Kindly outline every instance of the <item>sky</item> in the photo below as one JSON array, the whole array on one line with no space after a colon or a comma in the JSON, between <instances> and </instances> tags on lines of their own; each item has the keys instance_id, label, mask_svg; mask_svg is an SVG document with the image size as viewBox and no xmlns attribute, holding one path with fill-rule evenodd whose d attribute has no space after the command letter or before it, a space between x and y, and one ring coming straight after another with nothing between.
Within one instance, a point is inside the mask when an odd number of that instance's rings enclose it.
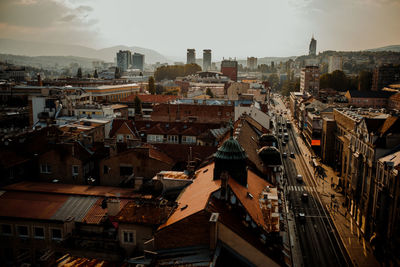
<instances>
[{"instance_id":1,"label":"sky","mask_svg":"<svg viewBox=\"0 0 400 267\"><path fill-rule=\"evenodd\" d=\"M213 60L230 57L244 58L248 56L262 57L267 56L291 56L307 54L310 40L313 35L317 41L317 53L327 50L354 51L391 45L400 45L400 0L221 0L100 0L0 0L0 38L58 43L77 44L99 49L117 45L138 46L153 49L166 56L185 59L187 48L196 48L197 57L202 57L202 49L213 49Z\"/></svg>"}]
</instances>

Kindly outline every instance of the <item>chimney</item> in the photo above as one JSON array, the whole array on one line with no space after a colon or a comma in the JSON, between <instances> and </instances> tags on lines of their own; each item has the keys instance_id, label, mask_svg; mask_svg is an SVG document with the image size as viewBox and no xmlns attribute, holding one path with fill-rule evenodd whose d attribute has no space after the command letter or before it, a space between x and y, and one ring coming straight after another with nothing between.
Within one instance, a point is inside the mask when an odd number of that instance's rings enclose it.
<instances>
[{"instance_id":1,"label":"chimney","mask_svg":"<svg viewBox=\"0 0 400 267\"><path fill-rule=\"evenodd\" d=\"M107 201L107 214L110 216L115 216L119 213L120 209L120 200L118 199L110 199L108 200Z\"/></svg>"}]
</instances>

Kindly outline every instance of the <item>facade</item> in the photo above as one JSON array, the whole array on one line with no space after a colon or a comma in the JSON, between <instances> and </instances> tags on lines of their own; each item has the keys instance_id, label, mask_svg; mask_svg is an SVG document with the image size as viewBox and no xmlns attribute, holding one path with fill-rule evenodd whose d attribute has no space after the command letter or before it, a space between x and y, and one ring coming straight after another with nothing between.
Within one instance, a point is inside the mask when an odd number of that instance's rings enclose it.
<instances>
[{"instance_id":1,"label":"facade","mask_svg":"<svg viewBox=\"0 0 400 267\"><path fill-rule=\"evenodd\" d=\"M343 61L342 57L340 56L330 56L329 59L329 63L328 72L331 73L334 71L338 70L342 71Z\"/></svg>"},{"instance_id":2,"label":"facade","mask_svg":"<svg viewBox=\"0 0 400 267\"><path fill-rule=\"evenodd\" d=\"M145 59L145 55L143 54L137 53L135 52L132 56L132 66L134 69L138 69L142 71L144 70Z\"/></svg>"},{"instance_id":3,"label":"facade","mask_svg":"<svg viewBox=\"0 0 400 267\"><path fill-rule=\"evenodd\" d=\"M128 50L119 50L121 51L117 52L117 65L121 72L124 72L131 66L132 62L132 56L130 51Z\"/></svg>"},{"instance_id":4,"label":"facade","mask_svg":"<svg viewBox=\"0 0 400 267\"><path fill-rule=\"evenodd\" d=\"M400 156L400 152L398 151L383 157L378 160L376 170L376 175L374 181L374 187L373 191L374 195L373 199L371 216L372 218L372 227L371 231L373 234L371 240L371 244L373 245L377 259L385 264L394 266L400 264L400 257L397 252L400 242L400 177L399 172Z\"/></svg>"},{"instance_id":5,"label":"facade","mask_svg":"<svg viewBox=\"0 0 400 267\"><path fill-rule=\"evenodd\" d=\"M206 71L211 70L211 60L212 62L211 50L209 49L204 49L203 52L203 71Z\"/></svg>"},{"instance_id":6,"label":"facade","mask_svg":"<svg viewBox=\"0 0 400 267\"><path fill-rule=\"evenodd\" d=\"M237 61L235 60L226 60L224 59L221 63L221 71L223 74L223 75L228 77L233 81L237 81L238 65Z\"/></svg>"},{"instance_id":7,"label":"facade","mask_svg":"<svg viewBox=\"0 0 400 267\"><path fill-rule=\"evenodd\" d=\"M257 58L255 57L247 57L247 68L251 70L256 70L258 65L257 64Z\"/></svg>"},{"instance_id":8,"label":"facade","mask_svg":"<svg viewBox=\"0 0 400 267\"><path fill-rule=\"evenodd\" d=\"M317 55L316 54L317 41L313 38L315 37L313 36L310 42L309 49L309 55L313 56Z\"/></svg>"},{"instance_id":9,"label":"facade","mask_svg":"<svg viewBox=\"0 0 400 267\"><path fill-rule=\"evenodd\" d=\"M196 62L196 54L195 49L187 49L187 59L186 64L195 64Z\"/></svg>"},{"instance_id":10,"label":"facade","mask_svg":"<svg viewBox=\"0 0 400 267\"><path fill-rule=\"evenodd\" d=\"M398 83L400 82L400 65L385 64L375 68L373 72L372 83L372 88L371 90L376 91L383 90L381 89L391 84Z\"/></svg>"},{"instance_id":11,"label":"facade","mask_svg":"<svg viewBox=\"0 0 400 267\"><path fill-rule=\"evenodd\" d=\"M395 94L393 93L395 92L385 91L361 91L354 90L350 91L347 91L345 95L348 101L349 105L349 106L365 108L387 108L390 101L390 97ZM395 102L396 101L392 101L392 106Z\"/></svg>"},{"instance_id":12,"label":"facade","mask_svg":"<svg viewBox=\"0 0 400 267\"><path fill-rule=\"evenodd\" d=\"M335 131L336 123L333 119L333 114L332 117L324 117L323 120L322 130L321 147L321 156L322 162L330 166L334 166L335 157L334 153L331 152L334 151L334 145L335 135L331 134Z\"/></svg>"},{"instance_id":13,"label":"facade","mask_svg":"<svg viewBox=\"0 0 400 267\"><path fill-rule=\"evenodd\" d=\"M318 66L307 66L301 70L300 83L300 92L307 92L312 95L312 96L317 97L319 93L319 81L320 75Z\"/></svg>"}]
</instances>

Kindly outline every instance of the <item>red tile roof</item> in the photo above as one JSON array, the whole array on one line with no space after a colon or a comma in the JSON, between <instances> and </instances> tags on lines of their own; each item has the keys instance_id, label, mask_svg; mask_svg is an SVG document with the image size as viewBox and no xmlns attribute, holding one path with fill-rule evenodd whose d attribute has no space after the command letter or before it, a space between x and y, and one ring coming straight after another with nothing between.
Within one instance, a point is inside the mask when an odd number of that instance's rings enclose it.
<instances>
[{"instance_id":1,"label":"red tile roof","mask_svg":"<svg viewBox=\"0 0 400 267\"><path fill-rule=\"evenodd\" d=\"M51 218L60 207L66 202L69 197L68 195L45 194L41 193L21 192L6 192L0 196L0 216L5 217L13 217L35 219L42 219L46 220Z\"/></svg>"},{"instance_id":2,"label":"red tile roof","mask_svg":"<svg viewBox=\"0 0 400 267\"><path fill-rule=\"evenodd\" d=\"M85 217L81 220L85 223L90 224L99 224L107 213L107 209L103 209L101 205L104 199L105 198L99 198L97 201L87 213ZM120 199L120 210L122 210L126 205L129 201L128 199Z\"/></svg>"},{"instance_id":3,"label":"red tile roof","mask_svg":"<svg viewBox=\"0 0 400 267\"><path fill-rule=\"evenodd\" d=\"M159 228L160 229L164 228L173 224L206 208L209 198L211 194L219 189L221 181L219 180L213 180L213 173L214 165L213 163L209 165L196 171L195 178L193 182L190 186L186 187L177 200L178 206L171 216L168 219L166 223L162 224Z\"/></svg>"},{"instance_id":4,"label":"red tile roof","mask_svg":"<svg viewBox=\"0 0 400 267\"><path fill-rule=\"evenodd\" d=\"M272 187L272 185L258 176L254 173L248 169L248 188L245 187L236 182L234 179L229 179L228 183L230 187L247 211L254 221L259 225L266 228L266 226L260 206L259 201L262 191L268 186ZM252 198L248 196L248 192L253 196Z\"/></svg>"},{"instance_id":5,"label":"red tile roof","mask_svg":"<svg viewBox=\"0 0 400 267\"><path fill-rule=\"evenodd\" d=\"M159 150L154 148L155 147L151 147L149 150L149 157L168 164L172 166L175 163L173 159L168 156L168 155L163 152Z\"/></svg>"},{"instance_id":6,"label":"red tile roof","mask_svg":"<svg viewBox=\"0 0 400 267\"><path fill-rule=\"evenodd\" d=\"M48 183L30 182L22 182L14 184L3 187L4 190L11 191L25 191L42 193L46 193L50 192L56 194L77 195L100 196L114 197L129 198L151 198L151 196L144 196L135 192L132 189L115 187L99 186L79 185L65 184Z\"/></svg>"},{"instance_id":7,"label":"red tile roof","mask_svg":"<svg viewBox=\"0 0 400 267\"><path fill-rule=\"evenodd\" d=\"M142 103L167 103L170 101L176 100L179 97L172 95L156 95L138 94L139 95L134 94L136 95L131 95L121 100L121 102L133 102L136 96L140 99Z\"/></svg>"},{"instance_id":8,"label":"red tile roof","mask_svg":"<svg viewBox=\"0 0 400 267\"><path fill-rule=\"evenodd\" d=\"M135 137L136 137L135 130L134 130L135 128L132 121L131 120L119 119L114 119L112 123L112 129L110 130L109 137L113 137L120 128L125 124Z\"/></svg>"},{"instance_id":9,"label":"red tile roof","mask_svg":"<svg viewBox=\"0 0 400 267\"><path fill-rule=\"evenodd\" d=\"M160 203L136 203L131 201L115 216L114 221L128 223L158 225L165 221L168 217L173 209L172 207L164 205L165 206L160 206Z\"/></svg>"}]
</instances>

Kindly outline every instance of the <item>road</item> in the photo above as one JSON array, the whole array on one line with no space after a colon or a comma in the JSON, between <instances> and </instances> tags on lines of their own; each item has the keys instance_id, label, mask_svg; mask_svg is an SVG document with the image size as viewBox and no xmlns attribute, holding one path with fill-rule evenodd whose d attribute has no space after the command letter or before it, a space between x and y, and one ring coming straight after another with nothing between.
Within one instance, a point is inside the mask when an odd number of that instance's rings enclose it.
<instances>
[{"instance_id":1,"label":"road","mask_svg":"<svg viewBox=\"0 0 400 267\"><path fill-rule=\"evenodd\" d=\"M351 266L351 262L339 238L329 215L322 204L312 178L312 174L307 166L299 147L297 143L296 133L293 129L293 125L286 127L287 117L281 111L287 111L283 103L279 98L275 98L276 105L274 110L281 110L280 114L276 114L275 119L276 130L278 137L278 144L282 155L287 154L287 157L282 156L284 171L286 178L284 182L285 193L290 209L293 214L295 219L297 239L300 246L302 258L302 262L293 262L293 266ZM302 175L302 182L299 182L296 178L299 174ZM288 136L286 143L283 139L286 130ZM302 198L302 194L307 194L307 197ZM293 158L290 154L293 153Z\"/></svg>"}]
</instances>

